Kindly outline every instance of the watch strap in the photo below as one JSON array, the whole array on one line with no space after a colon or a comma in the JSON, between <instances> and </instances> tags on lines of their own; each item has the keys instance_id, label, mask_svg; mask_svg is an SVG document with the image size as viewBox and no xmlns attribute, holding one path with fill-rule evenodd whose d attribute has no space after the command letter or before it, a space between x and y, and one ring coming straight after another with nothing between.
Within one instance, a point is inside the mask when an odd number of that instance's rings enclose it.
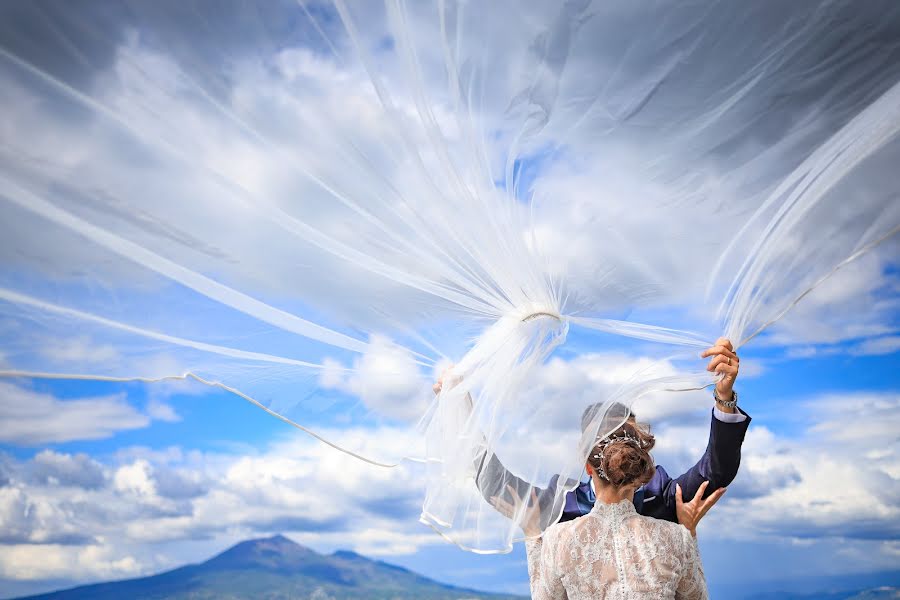
<instances>
[{"instance_id":1,"label":"watch strap","mask_svg":"<svg viewBox=\"0 0 900 600\"><path fill-rule=\"evenodd\" d=\"M732 390L732 399L727 401L720 398L719 397L715 388L712 393L716 403L725 408L733 409L737 406L738 396L736 391Z\"/></svg>"}]
</instances>

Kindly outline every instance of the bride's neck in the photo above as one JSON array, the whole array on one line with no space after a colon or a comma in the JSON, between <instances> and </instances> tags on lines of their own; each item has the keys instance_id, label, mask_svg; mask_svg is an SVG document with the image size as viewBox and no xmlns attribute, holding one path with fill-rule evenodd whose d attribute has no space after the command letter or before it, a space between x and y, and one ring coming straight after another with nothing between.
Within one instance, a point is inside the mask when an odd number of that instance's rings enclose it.
<instances>
[{"instance_id":1,"label":"bride's neck","mask_svg":"<svg viewBox=\"0 0 900 600\"><path fill-rule=\"evenodd\" d=\"M602 480L596 474L592 476L594 484L594 488L597 501L608 504L616 504L626 499L632 502L636 487L627 487L617 488Z\"/></svg>"}]
</instances>

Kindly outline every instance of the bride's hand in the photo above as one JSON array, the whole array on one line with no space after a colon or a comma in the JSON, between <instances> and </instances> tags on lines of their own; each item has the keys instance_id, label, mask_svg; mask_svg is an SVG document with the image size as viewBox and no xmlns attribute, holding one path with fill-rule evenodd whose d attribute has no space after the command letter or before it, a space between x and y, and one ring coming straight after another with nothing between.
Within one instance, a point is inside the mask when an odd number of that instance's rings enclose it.
<instances>
[{"instance_id":1,"label":"bride's hand","mask_svg":"<svg viewBox=\"0 0 900 600\"><path fill-rule=\"evenodd\" d=\"M527 537L536 537L541 534L540 521L540 507L535 489L532 487L530 501L522 514L520 525ZM515 520L523 504L523 500L518 495L517 491L511 485L507 485L507 489L512 502L509 502L500 497L496 496L491 498L491 504L502 514L511 520Z\"/></svg>"},{"instance_id":2,"label":"bride's hand","mask_svg":"<svg viewBox=\"0 0 900 600\"><path fill-rule=\"evenodd\" d=\"M700 486L693 498L690 502L684 503L682 496L682 491L680 485L676 484L676 513L679 523L686 527L695 538L696 536L696 526L703 517L725 493L726 488L721 488L715 491L708 497L704 500L703 496L709 482L705 480Z\"/></svg>"},{"instance_id":3,"label":"bride's hand","mask_svg":"<svg viewBox=\"0 0 900 600\"><path fill-rule=\"evenodd\" d=\"M463 377L455 376L452 371L455 365L451 365L444 369L437 381L434 383L432 388L435 395L440 394L446 381L448 389L456 386L462 379Z\"/></svg>"},{"instance_id":4,"label":"bride's hand","mask_svg":"<svg viewBox=\"0 0 900 600\"><path fill-rule=\"evenodd\" d=\"M437 381L433 385L432 390L436 397L445 389L449 390L461 383L464 377L453 372L454 364L452 364L444 369ZM465 407L472 412L473 402L470 393L466 391L465 396Z\"/></svg>"}]
</instances>

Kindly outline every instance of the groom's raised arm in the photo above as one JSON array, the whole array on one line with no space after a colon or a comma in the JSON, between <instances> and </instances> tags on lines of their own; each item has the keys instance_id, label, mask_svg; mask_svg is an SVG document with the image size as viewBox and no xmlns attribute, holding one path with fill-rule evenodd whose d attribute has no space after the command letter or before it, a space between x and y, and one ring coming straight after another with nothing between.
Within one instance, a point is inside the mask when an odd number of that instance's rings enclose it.
<instances>
[{"instance_id":1,"label":"groom's raised arm","mask_svg":"<svg viewBox=\"0 0 900 600\"><path fill-rule=\"evenodd\" d=\"M701 459L688 471L673 480L663 468L658 466L653 477L643 489L643 504L638 507L639 512L644 515L676 522L676 484L681 486L684 498L693 498L702 482L710 481L705 493L709 495L716 490L730 484L736 477L740 463L742 444L751 419L745 412L736 406L736 396L732 389L739 373L740 360L731 342L725 338L720 338L716 344L703 352L701 357L711 357L706 370L722 375L713 392L716 403L712 416L708 446Z\"/></svg>"},{"instance_id":2,"label":"groom's raised arm","mask_svg":"<svg viewBox=\"0 0 900 600\"><path fill-rule=\"evenodd\" d=\"M703 481L710 481L705 491L707 496L717 489L728 486L736 476L740 465L742 444L751 419L743 410L737 408L735 413L727 413L715 407L712 415L708 445L703 455L697 463L687 471L676 478L672 478L663 467L658 466L652 479L643 488L643 503L639 510L640 514L670 521L677 522L676 511L676 483L681 486L684 499L693 498Z\"/></svg>"}]
</instances>

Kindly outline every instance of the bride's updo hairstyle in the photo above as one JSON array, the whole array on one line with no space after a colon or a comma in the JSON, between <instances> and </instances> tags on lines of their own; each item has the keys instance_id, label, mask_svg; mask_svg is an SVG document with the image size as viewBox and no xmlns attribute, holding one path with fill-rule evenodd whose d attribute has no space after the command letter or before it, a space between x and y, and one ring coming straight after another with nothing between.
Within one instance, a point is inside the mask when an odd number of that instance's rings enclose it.
<instances>
[{"instance_id":1,"label":"bride's updo hairstyle","mask_svg":"<svg viewBox=\"0 0 900 600\"><path fill-rule=\"evenodd\" d=\"M638 486L643 485L651 479L655 470L654 462L649 453L655 443L655 438L649 431L632 420L628 420L620 428L598 441L592 450L587 461L595 470L600 478L608 482L615 487Z\"/></svg>"}]
</instances>

